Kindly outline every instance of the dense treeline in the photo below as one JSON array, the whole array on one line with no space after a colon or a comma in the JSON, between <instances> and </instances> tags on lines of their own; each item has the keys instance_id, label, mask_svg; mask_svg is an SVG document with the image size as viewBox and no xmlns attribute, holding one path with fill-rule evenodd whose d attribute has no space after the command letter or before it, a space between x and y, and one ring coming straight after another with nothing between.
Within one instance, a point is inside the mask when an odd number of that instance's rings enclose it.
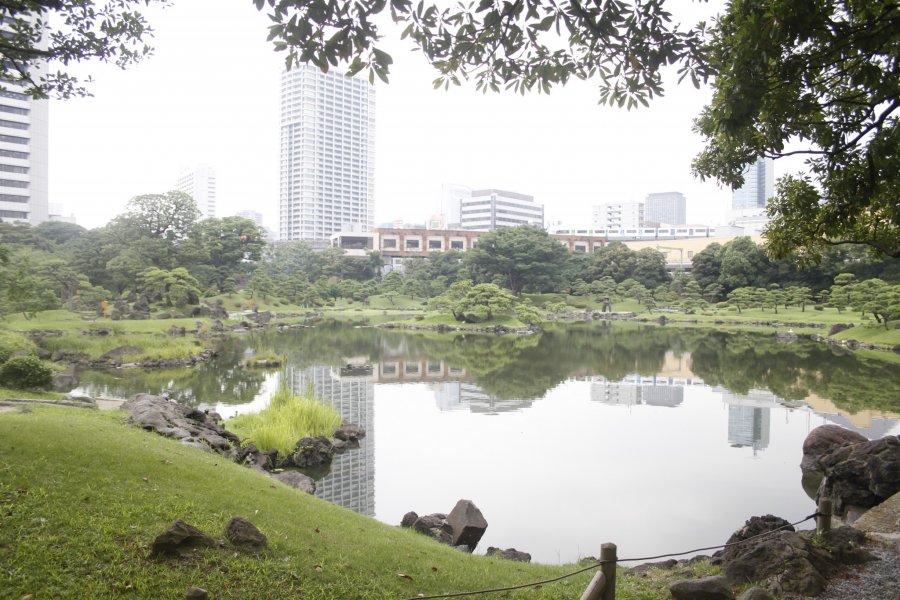
<instances>
[{"instance_id":1,"label":"dense treeline","mask_svg":"<svg viewBox=\"0 0 900 600\"><path fill-rule=\"evenodd\" d=\"M615 241L592 253L572 253L540 228L527 226L501 229L483 236L473 250L435 253L427 259L406 261L405 268L384 273L382 256L373 250L362 256L349 256L336 247L317 251L301 241L266 244L263 232L251 221L238 217L202 219L189 196L176 192L132 198L127 211L102 227L90 230L64 222L47 222L35 227L0 223L0 311L30 313L63 306L84 312L121 299L179 307L195 304L202 298L245 289L265 300L271 295L300 307L324 306L340 298L363 303L376 294L391 301L402 293L463 320L481 320L495 313L514 311L527 322L536 315L521 299L523 293L555 293L602 298L632 298L648 308L677 305L689 313L723 301L740 311L749 307L771 308L826 303L841 310L848 308L871 314L880 322L897 318L900 275L900 260L877 259L860 247L844 246L830 249L819 264L800 270L793 261L771 259L750 238L740 237L723 244L714 243L694 256L692 273L667 273L664 255L654 249L633 250Z\"/></svg>"}]
</instances>

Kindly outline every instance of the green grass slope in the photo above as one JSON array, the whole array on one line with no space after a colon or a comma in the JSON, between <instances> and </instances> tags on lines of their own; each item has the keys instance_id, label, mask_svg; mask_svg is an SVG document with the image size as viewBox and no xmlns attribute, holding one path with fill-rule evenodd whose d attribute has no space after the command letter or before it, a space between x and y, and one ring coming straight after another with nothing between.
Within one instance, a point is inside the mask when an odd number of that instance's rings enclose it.
<instances>
[{"instance_id":1,"label":"green grass slope","mask_svg":"<svg viewBox=\"0 0 900 600\"><path fill-rule=\"evenodd\" d=\"M0 596L7 598L181 598L190 585L208 589L215 598L394 598L513 585L565 574L572 566L530 565L465 554L406 530L391 527L297 491L226 460L122 424L122 414L37 406L30 413L0 412ZM257 556L228 549L205 549L180 559L153 560L148 553L154 537L179 517L221 540L223 527L233 514L248 518L268 536L270 548ZM539 588L509 593L508 598L544 598L579 597L591 576L590 572ZM662 583L624 578L619 598L663 598Z\"/></svg>"}]
</instances>

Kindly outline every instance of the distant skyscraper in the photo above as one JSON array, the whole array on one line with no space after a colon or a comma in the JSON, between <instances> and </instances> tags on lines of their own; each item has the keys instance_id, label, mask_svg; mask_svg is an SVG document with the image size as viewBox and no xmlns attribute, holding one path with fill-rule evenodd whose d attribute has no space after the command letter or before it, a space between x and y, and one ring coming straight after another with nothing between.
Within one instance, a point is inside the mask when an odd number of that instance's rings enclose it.
<instances>
[{"instance_id":1,"label":"distant skyscraper","mask_svg":"<svg viewBox=\"0 0 900 600\"><path fill-rule=\"evenodd\" d=\"M368 82L333 71L324 73L316 67L304 65L282 73L281 92L279 230L281 240L303 240L323 244L335 233L343 231L368 231L374 226L374 152L375 130L375 90Z\"/></svg>"},{"instance_id":2,"label":"distant skyscraper","mask_svg":"<svg viewBox=\"0 0 900 600\"><path fill-rule=\"evenodd\" d=\"M257 211L249 210L243 210L236 213L236 216L251 220L258 226L261 227L263 224L263 214Z\"/></svg>"},{"instance_id":3,"label":"distant skyscraper","mask_svg":"<svg viewBox=\"0 0 900 600\"><path fill-rule=\"evenodd\" d=\"M774 195L774 161L769 158L759 158L754 164L749 166L744 172L744 184L733 192L732 207L733 211L753 211L760 212L765 210L767 199Z\"/></svg>"},{"instance_id":4,"label":"distant skyscraper","mask_svg":"<svg viewBox=\"0 0 900 600\"><path fill-rule=\"evenodd\" d=\"M22 87L4 82L5 89L0 92L0 220L7 221L27 222L37 224L49 220L48 177L48 100L34 100L22 93Z\"/></svg>"},{"instance_id":5,"label":"distant skyscraper","mask_svg":"<svg viewBox=\"0 0 900 600\"><path fill-rule=\"evenodd\" d=\"M672 225L679 225L686 224L686 200L684 195L679 192L666 192L664 193L652 193L648 194L645 200L644 219L646 223L650 223Z\"/></svg>"},{"instance_id":6,"label":"distant skyscraper","mask_svg":"<svg viewBox=\"0 0 900 600\"><path fill-rule=\"evenodd\" d=\"M446 183L442 185L441 195L438 203L436 213L445 215L445 221L447 229L461 229L461 212L462 200L471 196L472 190L467 187L455 184Z\"/></svg>"},{"instance_id":7,"label":"distant skyscraper","mask_svg":"<svg viewBox=\"0 0 900 600\"><path fill-rule=\"evenodd\" d=\"M643 203L637 202L612 202L593 206L592 215L592 225L594 229L636 229L644 226L645 220L645 208Z\"/></svg>"},{"instance_id":8,"label":"distant skyscraper","mask_svg":"<svg viewBox=\"0 0 900 600\"><path fill-rule=\"evenodd\" d=\"M460 214L461 228L465 230L482 231L493 231L499 228L520 225L535 225L543 228L544 209L542 204L535 202L533 197L523 194L495 189L473 190L469 196L460 198Z\"/></svg>"},{"instance_id":9,"label":"distant skyscraper","mask_svg":"<svg viewBox=\"0 0 900 600\"><path fill-rule=\"evenodd\" d=\"M176 184L176 189L189 195L193 198L203 218L212 218L216 216L216 178L214 170L207 164L199 164L193 168L182 168Z\"/></svg>"}]
</instances>

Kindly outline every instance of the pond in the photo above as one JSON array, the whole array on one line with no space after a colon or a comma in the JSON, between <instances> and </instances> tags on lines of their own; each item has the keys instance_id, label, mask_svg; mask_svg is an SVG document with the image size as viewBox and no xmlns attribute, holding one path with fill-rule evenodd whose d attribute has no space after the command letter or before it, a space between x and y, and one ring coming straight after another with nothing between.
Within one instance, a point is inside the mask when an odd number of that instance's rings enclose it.
<instances>
[{"instance_id":1,"label":"pond","mask_svg":"<svg viewBox=\"0 0 900 600\"><path fill-rule=\"evenodd\" d=\"M900 366L855 355L807 340L785 343L768 334L731 333L626 324L555 325L531 336L415 333L327 322L309 328L247 334L227 339L216 361L189 370L81 372L80 390L95 395L126 397L138 392L166 392L183 402L216 410L226 416L262 409L284 376L296 393L309 393L340 410L345 420L364 426L369 432L360 448L337 457L330 472L318 482L317 496L396 526L405 512L449 512L459 498L473 499L490 523L478 552L491 545L530 552L536 562L557 563L598 555L601 542L616 542L620 557L647 556L722 544L750 515L775 514L794 522L814 512L816 506L801 486L801 445L809 430L834 422L873 438L900 433ZM237 366L243 358L266 350L286 359L282 370L249 370ZM369 365L371 369L353 369L346 365Z\"/></svg>"}]
</instances>

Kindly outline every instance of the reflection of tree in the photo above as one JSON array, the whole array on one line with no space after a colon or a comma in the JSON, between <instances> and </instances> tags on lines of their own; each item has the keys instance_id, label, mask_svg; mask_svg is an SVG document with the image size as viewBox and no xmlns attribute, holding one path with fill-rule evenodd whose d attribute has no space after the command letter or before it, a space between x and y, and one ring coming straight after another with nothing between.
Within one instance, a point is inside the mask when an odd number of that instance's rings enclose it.
<instances>
[{"instance_id":1,"label":"reflection of tree","mask_svg":"<svg viewBox=\"0 0 900 600\"><path fill-rule=\"evenodd\" d=\"M135 394L167 392L171 398L185 404L213 403L238 404L250 402L259 394L264 378L264 371L257 369L245 369L238 366L243 357L246 341L240 338L230 338L223 343L215 360L189 368L142 369L107 371L85 371L79 375L79 385L88 389L92 393L129 397Z\"/></svg>"},{"instance_id":2,"label":"reflection of tree","mask_svg":"<svg viewBox=\"0 0 900 600\"><path fill-rule=\"evenodd\" d=\"M750 388L766 388L785 400L804 399L811 393L830 400L841 408L849 410L876 409L900 413L900 367L885 362L866 359L836 351L817 343L800 341L786 346L771 335L709 332L701 338L692 352L693 371L709 385L720 385L735 393L746 394Z\"/></svg>"}]
</instances>

